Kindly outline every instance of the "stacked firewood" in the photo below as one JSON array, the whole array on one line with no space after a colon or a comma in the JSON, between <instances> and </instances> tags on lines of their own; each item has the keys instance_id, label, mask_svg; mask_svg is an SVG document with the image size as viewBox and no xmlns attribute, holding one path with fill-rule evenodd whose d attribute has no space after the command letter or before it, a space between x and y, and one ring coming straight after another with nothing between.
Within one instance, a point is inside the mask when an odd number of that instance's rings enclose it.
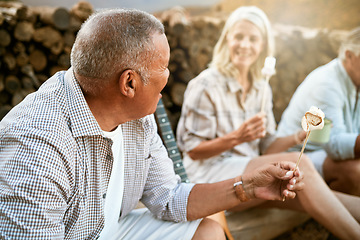
<instances>
[{"instance_id":1,"label":"stacked firewood","mask_svg":"<svg viewBox=\"0 0 360 240\"><path fill-rule=\"evenodd\" d=\"M79 29L82 23L93 11L92 6L86 2L80 2L73 6L70 10L60 7L50 7L46 6L34 7L29 7L19 2L7 1L0 1L0 78L0 119L15 105L19 103L26 95L36 90L47 78L58 70L67 69L70 65L70 51L75 38L76 33Z\"/></svg>"},{"instance_id":2,"label":"stacked firewood","mask_svg":"<svg viewBox=\"0 0 360 240\"><path fill-rule=\"evenodd\" d=\"M191 17L183 7L175 7L157 16L163 23L165 27L168 40L171 50L169 68L171 74L167 85L163 92L164 103L168 112L169 118L174 129L179 118L185 90L188 82L205 69L211 60L213 49L220 35L223 26L225 22L223 18L216 18L203 16Z\"/></svg>"},{"instance_id":3,"label":"stacked firewood","mask_svg":"<svg viewBox=\"0 0 360 240\"><path fill-rule=\"evenodd\" d=\"M189 17L186 11L181 8L177 7L164 12L159 17L164 23L171 50L170 64L169 67L171 74L168 84L163 93L164 102L169 112L169 117L175 130L180 115L184 92L188 82L206 68L212 57L212 51L220 35L227 16L209 17L204 16L198 17ZM276 63L276 74L271 78L270 82L273 92L273 97L274 113L276 121L279 122L282 114L297 87L312 70L330 61L337 56L337 52L341 39L346 35L347 31L320 29L312 29L295 26L286 26L277 24L273 26L275 36L277 65Z\"/></svg>"},{"instance_id":4,"label":"stacked firewood","mask_svg":"<svg viewBox=\"0 0 360 240\"><path fill-rule=\"evenodd\" d=\"M0 120L6 112L19 102L29 93L37 89L41 83L58 70L67 69L70 64L69 55L76 33L82 23L94 10L88 2L80 2L68 10L63 8L49 7L27 7L17 2L0 2ZM169 67L171 74L167 85L163 92L164 101L174 131L180 114L184 92L189 81L205 69L211 60L213 49L220 35L225 22L226 16L191 16L184 8L176 7L155 15L164 23L171 51ZM340 31L321 29L311 29L292 26L274 25L276 46L276 75L269 80L273 90L274 110L276 121L280 120L281 115L296 88L312 70L336 57L339 43L347 31Z\"/></svg>"}]
</instances>

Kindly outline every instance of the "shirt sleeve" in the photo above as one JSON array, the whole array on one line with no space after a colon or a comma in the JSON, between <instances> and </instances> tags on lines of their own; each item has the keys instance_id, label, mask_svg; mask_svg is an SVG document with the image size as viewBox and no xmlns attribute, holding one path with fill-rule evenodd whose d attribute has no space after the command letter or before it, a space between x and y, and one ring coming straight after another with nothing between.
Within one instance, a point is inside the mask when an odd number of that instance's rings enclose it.
<instances>
[{"instance_id":1,"label":"shirt sleeve","mask_svg":"<svg viewBox=\"0 0 360 240\"><path fill-rule=\"evenodd\" d=\"M182 111L181 125L178 126L179 130L177 135L180 147L183 152L188 152L197 146L203 141L216 138L217 120L215 113L216 112L215 107L211 99L211 93L209 93L203 85L201 81L195 81L189 83L187 89L185 93Z\"/></svg>"},{"instance_id":2,"label":"shirt sleeve","mask_svg":"<svg viewBox=\"0 0 360 240\"><path fill-rule=\"evenodd\" d=\"M18 132L11 135L2 136L0 142L1 149L0 160L0 175L1 179L0 190L0 200L1 204L0 213L0 226L1 238L24 239L63 239L65 231L63 220L67 205L65 200L66 193L60 189L69 183L65 181L61 182L53 175L64 170L58 163L56 159L59 155L50 144L47 144L41 136L43 134L37 134L36 130L31 134L22 134Z\"/></svg>"},{"instance_id":3,"label":"shirt sleeve","mask_svg":"<svg viewBox=\"0 0 360 240\"><path fill-rule=\"evenodd\" d=\"M143 195L141 200L157 218L167 220L178 222L187 221L187 207L188 197L192 188L195 185L191 183L181 183L181 180L179 176L175 174L172 160L169 158L168 153L160 137L157 133L156 124L154 120L151 121L155 130L151 139L150 154L151 162L147 179L144 190Z\"/></svg>"},{"instance_id":4,"label":"shirt sleeve","mask_svg":"<svg viewBox=\"0 0 360 240\"><path fill-rule=\"evenodd\" d=\"M356 139L358 135L357 133L353 133L347 132L346 121L345 123L344 115L347 112L343 109L346 109L345 104L346 101L345 96L338 90L342 87L338 85L338 88L335 87L329 88L325 91L318 94L325 97L317 99L320 102L326 117L332 121L332 127L329 141L324 147L326 151L331 158L335 160L339 160L352 159L355 157L354 150ZM328 104L331 103L331 106Z\"/></svg>"}]
</instances>

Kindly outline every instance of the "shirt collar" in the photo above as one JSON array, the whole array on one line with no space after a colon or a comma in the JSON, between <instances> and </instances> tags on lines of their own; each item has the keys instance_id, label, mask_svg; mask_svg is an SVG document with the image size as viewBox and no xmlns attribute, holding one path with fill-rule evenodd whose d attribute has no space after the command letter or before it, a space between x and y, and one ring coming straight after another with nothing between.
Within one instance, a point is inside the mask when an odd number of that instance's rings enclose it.
<instances>
[{"instance_id":1,"label":"shirt collar","mask_svg":"<svg viewBox=\"0 0 360 240\"><path fill-rule=\"evenodd\" d=\"M226 84L230 92L234 93L240 91L244 90L243 89L239 82L236 79L227 77L226 80ZM261 88L261 81L253 81L252 89L259 91Z\"/></svg>"},{"instance_id":2,"label":"shirt collar","mask_svg":"<svg viewBox=\"0 0 360 240\"><path fill-rule=\"evenodd\" d=\"M356 93L356 87L352 80L348 74L344 66L343 65L341 60L337 58L336 60L335 60L338 67L339 72L342 77L345 81L343 82L346 84L344 84L346 88L349 93L354 94Z\"/></svg>"},{"instance_id":3,"label":"shirt collar","mask_svg":"<svg viewBox=\"0 0 360 240\"><path fill-rule=\"evenodd\" d=\"M103 133L100 127L92 113L86 101L82 91L79 84L74 75L72 67L64 74L64 84L66 91L69 109L70 124L74 137L88 136L99 135L103 136Z\"/></svg>"}]
</instances>

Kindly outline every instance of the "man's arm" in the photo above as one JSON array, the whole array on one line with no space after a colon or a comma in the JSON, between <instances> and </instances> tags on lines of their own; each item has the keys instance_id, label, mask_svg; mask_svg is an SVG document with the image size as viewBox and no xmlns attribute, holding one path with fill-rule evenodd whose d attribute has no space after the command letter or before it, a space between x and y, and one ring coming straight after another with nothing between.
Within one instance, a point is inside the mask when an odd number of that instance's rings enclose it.
<instances>
[{"instance_id":1,"label":"man's arm","mask_svg":"<svg viewBox=\"0 0 360 240\"><path fill-rule=\"evenodd\" d=\"M150 146L150 156L144 160L149 162L148 169L143 169L144 172L147 172L146 182L142 194L141 200L156 217L167 220L179 222L186 221L186 208L188 196L194 184L189 184L181 183L180 177L175 175L173 162L169 157L169 155L159 135L158 136L157 126L153 115L146 117L146 123L151 125L150 127L145 129L151 129L153 130L146 133L150 140L149 142Z\"/></svg>"},{"instance_id":2,"label":"man's arm","mask_svg":"<svg viewBox=\"0 0 360 240\"><path fill-rule=\"evenodd\" d=\"M39 136L32 138L22 136L21 139L14 135L0 138L1 153L0 151L0 176L1 180L0 187L0 231L3 238L29 239L50 238L63 238L65 231L63 217L66 210L65 192L60 191L61 187L54 174L61 174L61 169L56 167L58 162L55 159L57 155L56 151L52 148L43 144L43 139ZM55 167L50 169L51 166Z\"/></svg>"},{"instance_id":3,"label":"man's arm","mask_svg":"<svg viewBox=\"0 0 360 240\"><path fill-rule=\"evenodd\" d=\"M235 194L234 185L236 181L234 178L220 182L211 184L196 184L193 188L193 184L179 184L179 179L175 177L172 164L159 136L154 132L151 141L150 157L152 158L142 198L142 202L158 217L168 220L177 221L192 220L204 217L220 211L234 207L241 203ZM282 196L285 195L290 199L295 197L295 190L300 190L303 185L301 181L302 177L299 171L295 171L296 184L293 190L285 189L289 186L289 182L293 177L293 172L288 176L284 176L290 170L295 168L295 164L291 162L283 162L277 165L269 163L253 171L245 172L242 176L246 193L248 198L256 198L270 200L282 200ZM152 120L153 126L156 130L155 122ZM284 190L280 193L280 187Z\"/></svg>"},{"instance_id":4,"label":"man's arm","mask_svg":"<svg viewBox=\"0 0 360 240\"><path fill-rule=\"evenodd\" d=\"M274 140L266 150L265 153L265 154L269 154L282 152L285 151L294 146L302 143L304 140L306 136L306 132L301 130L295 133L295 134L283 137L279 137Z\"/></svg>"},{"instance_id":5,"label":"man's arm","mask_svg":"<svg viewBox=\"0 0 360 240\"><path fill-rule=\"evenodd\" d=\"M331 119L332 123L332 127L329 142L323 146L329 156L334 160L339 160L354 159L355 155L354 155L356 146L355 145L358 133L351 130L351 108L347 99L347 93L342 89L344 88L339 81L334 81L333 80L334 84L328 84L320 89L318 91L316 102L319 102L318 107L322 109L325 114L325 118Z\"/></svg>"},{"instance_id":6,"label":"man's arm","mask_svg":"<svg viewBox=\"0 0 360 240\"><path fill-rule=\"evenodd\" d=\"M243 188L248 199L255 199L255 198L267 200L282 200L284 194L289 199L295 198L296 194L295 191L303 189L303 184L301 181L302 175L297 169L294 174L293 172L289 170L294 168L296 164L289 162L283 162L279 164L268 164L251 172L242 174ZM220 211L232 208L242 203L236 194L234 188L235 178L219 182L210 184L196 184L193 188L189 196L187 210L187 219L192 220L207 216ZM290 191L289 187L295 181L291 179L296 179L296 183ZM281 191L280 192L280 188L285 190Z\"/></svg>"}]
</instances>

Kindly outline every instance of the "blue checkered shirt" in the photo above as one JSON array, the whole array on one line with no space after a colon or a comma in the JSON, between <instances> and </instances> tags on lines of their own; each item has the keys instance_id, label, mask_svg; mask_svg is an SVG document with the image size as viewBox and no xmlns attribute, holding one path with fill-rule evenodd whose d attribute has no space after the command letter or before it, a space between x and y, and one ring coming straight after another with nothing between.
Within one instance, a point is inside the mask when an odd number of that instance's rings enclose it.
<instances>
[{"instance_id":1,"label":"blue checkered shirt","mask_svg":"<svg viewBox=\"0 0 360 240\"><path fill-rule=\"evenodd\" d=\"M0 122L0 239L96 239L104 226L104 214L103 210L107 188L111 172L113 158L111 149L112 141L106 138L92 114L71 69L56 74L44 83L38 91L29 95ZM120 218L122 218L135 208L140 199L156 217L174 221L186 221L186 210L187 200L193 184L180 183L180 179L174 172L172 163L157 133L156 123L152 114L141 119L128 122L121 125L123 131L125 156L124 194Z\"/></svg>"}]
</instances>

